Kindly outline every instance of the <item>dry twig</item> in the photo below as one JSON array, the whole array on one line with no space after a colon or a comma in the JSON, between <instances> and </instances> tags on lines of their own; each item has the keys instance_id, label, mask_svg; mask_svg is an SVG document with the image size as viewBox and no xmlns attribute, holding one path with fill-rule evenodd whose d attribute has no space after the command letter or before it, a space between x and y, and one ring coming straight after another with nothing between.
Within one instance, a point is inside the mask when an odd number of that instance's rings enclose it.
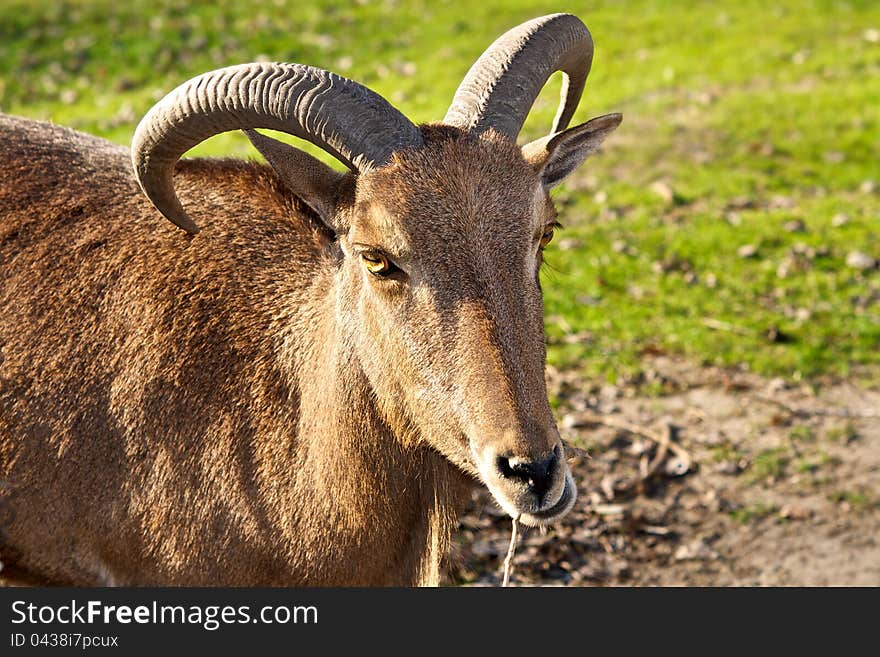
<instances>
[{"instance_id":1,"label":"dry twig","mask_svg":"<svg viewBox=\"0 0 880 657\"><path fill-rule=\"evenodd\" d=\"M590 413L585 413L578 416L573 426L600 425L620 429L629 433L647 438L658 444L658 454L661 449L665 452L667 449L683 460L692 461L689 453L682 447L671 441L673 430L672 425L666 424L662 433L658 433L648 428L630 423L613 417L598 415Z\"/></svg>"},{"instance_id":2,"label":"dry twig","mask_svg":"<svg viewBox=\"0 0 880 657\"><path fill-rule=\"evenodd\" d=\"M633 424L621 419L589 413L585 413L578 416L573 426L600 425L618 429L646 438L654 442L657 446L654 457L650 460L645 456L640 460L638 477L629 480L614 484L612 492L617 493L626 492L642 484L653 476L666 460L670 451L678 458L682 466L681 473L686 472L694 461L688 451L673 441L674 429L671 424L664 424L663 431L659 433L645 427ZM614 496L608 496L610 500Z\"/></svg>"},{"instance_id":3,"label":"dry twig","mask_svg":"<svg viewBox=\"0 0 880 657\"><path fill-rule=\"evenodd\" d=\"M515 552L518 533L518 524L519 516L512 519L512 532L511 539L504 562L504 569L502 583L502 587L508 587L511 569L512 561Z\"/></svg>"},{"instance_id":4,"label":"dry twig","mask_svg":"<svg viewBox=\"0 0 880 657\"><path fill-rule=\"evenodd\" d=\"M788 405L778 400L760 395L751 395L754 400L774 406L795 417L803 418L818 417L835 417L847 419L865 419L880 418L880 412L874 411L863 412L861 413L853 412L848 409L810 409L796 408Z\"/></svg>"}]
</instances>

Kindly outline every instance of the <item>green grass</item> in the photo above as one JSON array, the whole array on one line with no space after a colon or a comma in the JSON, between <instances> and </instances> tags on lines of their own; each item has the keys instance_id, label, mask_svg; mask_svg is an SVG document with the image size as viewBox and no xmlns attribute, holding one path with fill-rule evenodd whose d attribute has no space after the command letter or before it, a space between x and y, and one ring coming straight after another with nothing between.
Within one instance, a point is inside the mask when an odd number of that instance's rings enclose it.
<instances>
[{"instance_id":1,"label":"green grass","mask_svg":"<svg viewBox=\"0 0 880 657\"><path fill-rule=\"evenodd\" d=\"M779 510L778 506L768 503L760 502L752 505L739 508L728 513L731 519L741 524L749 524L754 521L763 519L776 514Z\"/></svg>"},{"instance_id":2,"label":"green grass","mask_svg":"<svg viewBox=\"0 0 880 657\"><path fill-rule=\"evenodd\" d=\"M772 448L764 450L756 455L750 468L750 475L752 480L756 482L763 481L772 481L780 478L784 475L790 459L788 452L785 448Z\"/></svg>"},{"instance_id":3,"label":"green grass","mask_svg":"<svg viewBox=\"0 0 880 657\"><path fill-rule=\"evenodd\" d=\"M840 490L834 492L829 495L829 499L834 502L840 504L845 503L849 504L852 508L860 510L865 510L877 505L877 502L873 500L869 495L862 491L852 490Z\"/></svg>"},{"instance_id":4,"label":"green grass","mask_svg":"<svg viewBox=\"0 0 880 657\"><path fill-rule=\"evenodd\" d=\"M718 445L709 449L711 463L731 462L738 462L743 458L744 454L729 444Z\"/></svg>"},{"instance_id":5,"label":"green grass","mask_svg":"<svg viewBox=\"0 0 880 657\"><path fill-rule=\"evenodd\" d=\"M342 9L329 0L232 3L128 0L4 0L0 6L0 107L3 111L48 119L128 144L135 124L152 103L182 81L210 69L260 58L315 64L359 80L386 96L416 122L441 119L458 82L476 57L499 33L528 18L562 9L574 10L589 24L596 42L594 68L576 121L610 111L623 111L625 122L605 148L556 194L566 228L549 251L543 277L550 339L549 362L613 380L640 372L645 352L683 355L703 363L741 366L763 374L798 379L826 374L849 375L855 366L880 373L880 271L847 268L846 255L856 250L880 257L880 3L811 1L591 2L573 5L522 0L476 2L358 2ZM538 137L551 121L559 82L554 79L541 95L522 139ZM254 154L242 136L229 134L214 138L197 149L198 154ZM754 246L754 257L740 257L738 248ZM835 227L831 218L841 215L848 221ZM793 221L803 228L795 232L785 229Z\"/></svg>"},{"instance_id":6,"label":"green grass","mask_svg":"<svg viewBox=\"0 0 880 657\"><path fill-rule=\"evenodd\" d=\"M807 425L799 424L794 426L789 430L788 435L789 439L794 442L814 442L816 438L814 431Z\"/></svg>"},{"instance_id":7,"label":"green grass","mask_svg":"<svg viewBox=\"0 0 880 657\"><path fill-rule=\"evenodd\" d=\"M801 458L796 462L795 467L796 471L803 474L814 473L826 466L832 466L840 464L840 459L822 451L818 451L810 455Z\"/></svg>"},{"instance_id":8,"label":"green grass","mask_svg":"<svg viewBox=\"0 0 880 657\"><path fill-rule=\"evenodd\" d=\"M844 423L830 428L826 431L826 438L831 441L834 442L847 444L858 439L858 434L852 422L848 420Z\"/></svg>"}]
</instances>

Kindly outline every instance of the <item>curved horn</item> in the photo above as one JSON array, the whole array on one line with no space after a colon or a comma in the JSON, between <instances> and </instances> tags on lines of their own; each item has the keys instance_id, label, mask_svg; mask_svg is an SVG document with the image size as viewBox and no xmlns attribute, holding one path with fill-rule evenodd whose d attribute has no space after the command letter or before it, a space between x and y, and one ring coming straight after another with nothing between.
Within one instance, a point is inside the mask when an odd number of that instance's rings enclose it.
<instances>
[{"instance_id":1,"label":"curved horn","mask_svg":"<svg viewBox=\"0 0 880 657\"><path fill-rule=\"evenodd\" d=\"M590 33L581 20L570 14L553 14L526 22L500 36L473 65L461 83L446 114L445 123L479 133L491 127L515 140L535 100L549 77L556 71L563 71L564 77L559 108L552 127L552 134L567 128L578 104L592 63L593 45Z\"/></svg>"},{"instance_id":2,"label":"curved horn","mask_svg":"<svg viewBox=\"0 0 880 657\"><path fill-rule=\"evenodd\" d=\"M309 141L325 150L354 170L361 172L384 165L396 149L422 144L421 132L413 124L379 95L359 84L323 70L304 65L256 63L229 67L203 74L184 83L156 104L142 119L135 132L132 145L132 161L138 182L149 199L166 218L190 233L198 232L198 227L186 214L175 193L172 180L174 165L186 151L211 136L235 129L264 128L282 131Z\"/></svg>"}]
</instances>

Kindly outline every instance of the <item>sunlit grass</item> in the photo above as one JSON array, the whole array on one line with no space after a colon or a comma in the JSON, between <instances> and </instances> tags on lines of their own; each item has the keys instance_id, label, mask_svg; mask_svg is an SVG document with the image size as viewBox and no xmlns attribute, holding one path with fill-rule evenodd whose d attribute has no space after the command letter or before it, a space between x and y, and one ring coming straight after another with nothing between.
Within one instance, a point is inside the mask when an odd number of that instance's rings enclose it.
<instances>
[{"instance_id":1,"label":"sunlit grass","mask_svg":"<svg viewBox=\"0 0 880 657\"><path fill-rule=\"evenodd\" d=\"M589 24L596 42L594 69L576 120L622 110L625 122L604 150L556 194L565 228L548 251L544 280L551 362L613 379L640 371L645 351L678 354L706 363L743 366L764 374L798 378L828 373L847 375L855 365L880 366L880 272L846 265L854 250L880 260L880 4L873 2L665 2L643 0L631 2L590 2L573 9ZM153 102L184 80L216 67L262 59L314 64L367 83L418 122L440 120L461 77L483 49L504 30L528 18L560 10L559 4L543 2L357 2L341 8L335 2L248 2L5 0L0 6L0 107L3 111L51 120L127 144L136 123ZM549 125L555 108L558 79L542 92L522 139L538 137ZM245 138L232 133L207 141L196 154L254 155Z\"/></svg>"}]
</instances>

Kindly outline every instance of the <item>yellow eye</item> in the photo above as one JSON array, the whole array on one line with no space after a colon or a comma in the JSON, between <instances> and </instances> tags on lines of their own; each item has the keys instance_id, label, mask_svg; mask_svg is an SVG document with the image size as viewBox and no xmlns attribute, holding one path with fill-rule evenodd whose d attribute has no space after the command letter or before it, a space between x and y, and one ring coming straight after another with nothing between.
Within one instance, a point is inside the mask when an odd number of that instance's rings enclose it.
<instances>
[{"instance_id":1,"label":"yellow eye","mask_svg":"<svg viewBox=\"0 0 880 657\"><path fill-rule=\"evenodd\" d=\"M362 253L361 258L367 270L371 273L377 276L382 276L386 275L392 271L393 266L384 255L374 253Z\"/></svg>"},{"instance_id":2,"label":"yellow eye","mask_svg":"<svg viewBox=\"0 0 880 657\"><path fill-rule=\"evenodd\" d=\"M543 233L540 239L540 245L543 249L553 238L554 234L554 226L548 226Z\"/></svg>"}]
</instances>

